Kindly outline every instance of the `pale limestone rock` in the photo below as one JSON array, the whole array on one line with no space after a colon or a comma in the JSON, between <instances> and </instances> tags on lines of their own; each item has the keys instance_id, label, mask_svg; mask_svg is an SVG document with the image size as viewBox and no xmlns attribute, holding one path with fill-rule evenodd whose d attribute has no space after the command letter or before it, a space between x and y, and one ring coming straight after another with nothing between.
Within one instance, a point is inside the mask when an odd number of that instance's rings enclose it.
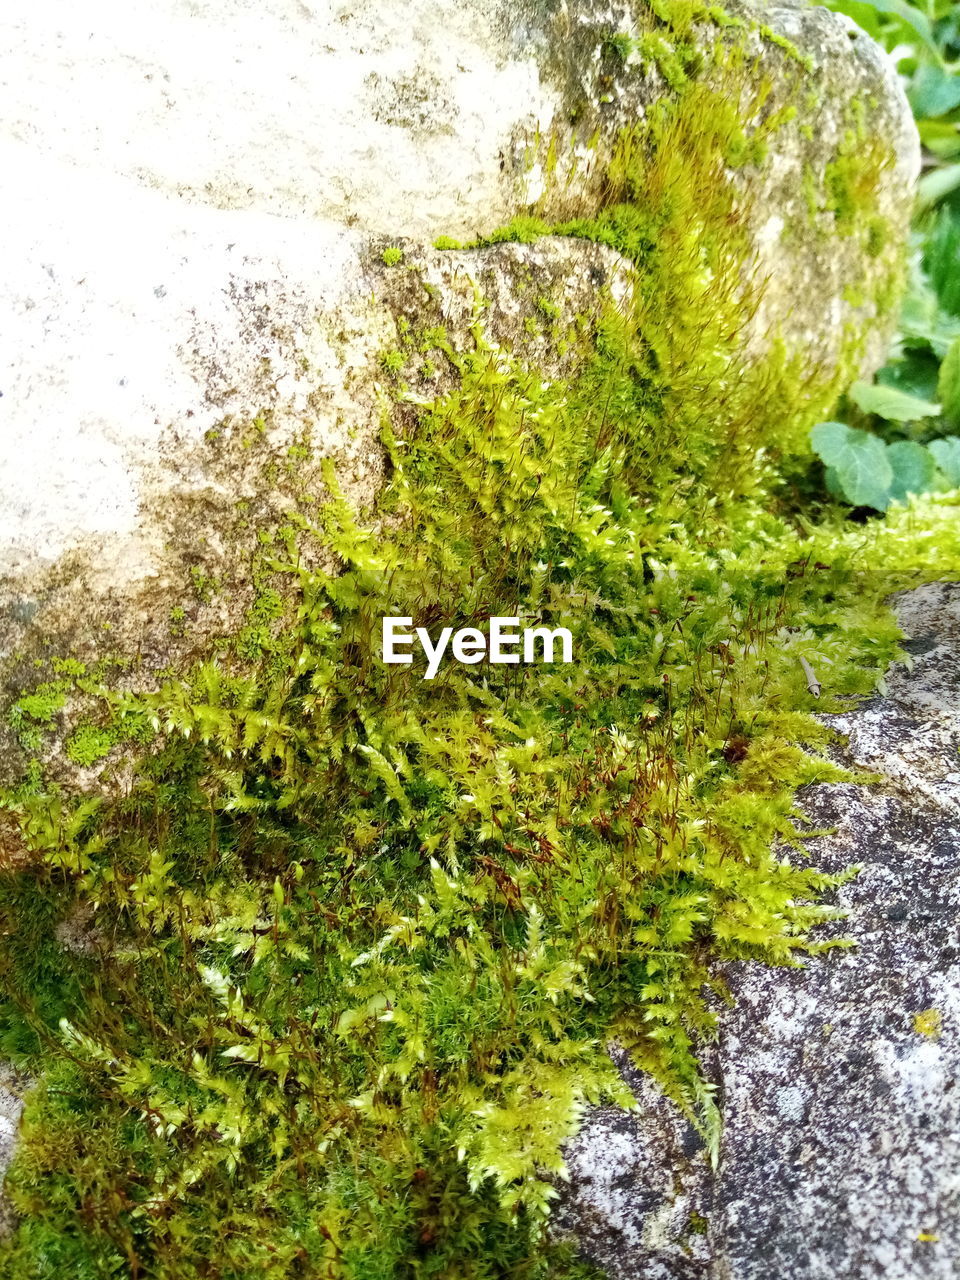
<instances>
[{"instance_id":1,"label":"pale limestone rock","mask_svg":"<svg viewBox=\"0 0 960 1280\"><path fill-rule=\"evenodd\" d=\"M371 405L379 353L393 321L370 266L379 237L474 236L529 210L549 220L597 210L606 162L621 128L643 117L668 86L649 58L611 52L611 35L643 35L643 4L571 0L315 4L291 0L227 4L224 0L40 1L0 15L0 195L4 210L5 269L0 290L0 574L34 570L76 551L95 591L163 578L172 536L155 511L158 500L219 489L199 446L209 428L269 413L268 438L281 449L306 423L317 447L342 459L353 495L372 500L383 472ZM889 315L878 317L876 295L903 235L917 163L916 134L891 64L844 19L820 9L736 5L794 42L811 67L766 37L732 28L722 38L744 41L781 99L797 101L798 117L777 134L766 162L729 171L756 247L754 276L769 283L755 322L743 335L745 359L762 359L777 331L805 359L814 385L858 342L863 369L876 366L889 331ZM886 157L873 194L888 246L873 258L832 210L807 207L853 125L858 102L865 131ZM176 537L216 543L223 533L209 521ZM570 246L567 273L589 270L591 253ZM719 34L705 21L697 28L706 48Z\"/></svg>"}]
</instances>

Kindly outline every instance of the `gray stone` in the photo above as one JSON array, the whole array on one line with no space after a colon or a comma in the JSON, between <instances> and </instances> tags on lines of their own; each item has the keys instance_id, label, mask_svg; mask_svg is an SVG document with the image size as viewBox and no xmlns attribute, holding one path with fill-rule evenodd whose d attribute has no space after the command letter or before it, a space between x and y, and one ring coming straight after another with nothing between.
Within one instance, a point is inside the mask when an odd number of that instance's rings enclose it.
<instances>
[{"instance_id":1,"label":"gray stone","mask_svg":"<svg viewBox=\"0 0 960 1280\"><path fill-rule=\"evenodd\" d=\"M960 584L933 584L899 596L895 608L914 655L912 667L896 666L887 677L887 694L832 722L848 736L849 759L884 774L880 785L824 784L807 789L802 806L813 829L833 831L808 841L813 864L832 872L860 863L863 872L835 893L848 918L825 927L822 937L853 937L857 947L812 957L800 968L772 969L748 962L724 968L737 1006L721 1015L720 1036L704 1061L722 1099L724 1126L718 1170L685 1138L686 1124L649 1082L640 1082L636 1114L594 1111L567 1153L572 1183L556 1219L615 1280L683 1280L693 1276L719 1280L948 1280L960 1273L960 810Z\"/></svg>"},{"instance_id":2,"label":"gray stone","mask_svg":"<svg viewBox=\"0 0 960 1280\"><path fill-rule=\"evenodd\" d=\"M22 1096L26 1081L9 1067L0 1063L0 1186L14 1154L17 1132L23 1107ZM0 1234L8 1231L13 1224L14 1217L6 1198L0 1194Z\"/></svg>"}]
</instances>

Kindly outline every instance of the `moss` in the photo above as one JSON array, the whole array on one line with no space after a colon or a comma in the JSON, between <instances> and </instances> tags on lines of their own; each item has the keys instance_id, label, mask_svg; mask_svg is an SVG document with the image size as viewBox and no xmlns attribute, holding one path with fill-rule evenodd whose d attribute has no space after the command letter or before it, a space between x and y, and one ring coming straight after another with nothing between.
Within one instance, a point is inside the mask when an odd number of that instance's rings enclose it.
<instances>
[{"instance_id":1,"label":"moss","mask_svg":"<svg viewBox=\"0 0 960 1280\"><path fill-rule=\"evenodd\" d=\"M589 353L569 378L549 378L489 341L478 295L472 344L455 346L444 328L403 326L379 364L395 378L414 354L432 377L438 352L450 374L431 400L392 396L382 412L390 478L375 521L349 504L327 465L323 503L262 529L242 621L216 650L181 663L147 692L96 685L98 715L74 732L84 760L109 739L141 741L124 794L74 801L45 786L39 771L3 801L37 869L0 877L0 902L20 927L0 966L4 1024L40 1085L30 1100L11 1186L23 1222L0 1249L3 1273L32 1280L41 1264L65 1274L196 1280L199 1275L462 1280L585 1280L589 1269L543 1237L565 1141L590 1101L631 1101L603 1047L614 1036L717 1146L719 1113L698 1066L698 1048L714 1031L717 958L792 962L818 942L822 895L835 881L808 866L793 815L796 787L839 774L825 754L830 735L813 711L839 711L873 689L898 640L884 596L938 564L960 564L956 527L937 525L935 501L853 530L793 506L775 469L776 451L794 449L836 386L812 388L784 344L744 368L740 335L757 299L743 283L750 242L725 173L732 155L755 158L788 117L775 111L748 131L733 106L747 70L731 57L720 88L686 74L683 27L712 12L697 4L656 4L686 78L679 95L621 134L606 163L600 208L558 224L528 216L489 236L486 244L566 233L613 247L634 263L633 291L573 336ZM378 660L381 618L408 615L431 632L521 613L572 630L577 665L451 666L437 682ZM84 671L63 673L18 700L19 728L52 726ZM96 921L91 955L58 953L55 922L75 908ZM829 680L814 704L796 655L813 647ZM838 199L856 198L857 177L837 175ZM749 117L761 120L768 98L756 85ZM540 293L536 313L556 323L556 303Z\"/></svg>"},{"instance_id":2,"label":"moss","mask_svg":"<svg viewBox=\"0 0 960 1280\"><path fill-rule=\"evenodd\" d=\"M62 682L52 682L39 686L34 692L20 698L14 705L9 714L10 722L19 723L25 721L32 721L42 724L49 724L53 719L54 715L62 709L66 700L66 685Z\"/></svg>"},{"instance_id":3,"label":"moss","mask_svg":"<svg viewBox=\"0 0 960 1280\"><path fill-rule=\"evenodd\" d=\"M382 255L382 259L385 265L390 266L395 266L402 262L404 255L402 248L395 246L390 246L383 251Z\"/></svg>"},{"instance_id":4,"label":"moss","mask_svg":"<svg viewBox=\"0 0 960 1280\"><path fill-rule=\"evenodd\" d=\"M862 307L866 301L866 295L860 285L848 284L844 287L842 295L843 300L853 307Z\"/></svg>"},{"instance_id":5,"label":"moss","mask_svg":"<svg viewBox=\"0 0 960 1280\"><path fill-rule=\"evenodd\" d=\"M117 741L116 731L93 725L82 725L71 734L66 743L66 752L69 759L82 767L91 765L108 754Z\"/></svg>"},{"instance_id":6,"label":"moss","mask_svg":"<svg viewBox=\"0 0 960 1280\"><path fill-rule=\"evenodd\" d=\"M642 64L656 68L669 88L675 92L682 92L697 73L701 70L703 63L703 54L696 46L685 41L671 41L657 30L644 35L636 44L636 50Z\"/></svg>"},{"instance_id":7,"label":"moss","mask_svg":"<svg viewBox=\"0 0 960 1280\"><path fill-rule=\"evenodd\" d=\"M836 156L825 168L823 208L834 215L836 230L840 235L865 235L867 245L876 244L881 225L876 216L877 199L885 171L891 167L894 158L888 145L867 136L861 113L851 108L858 125L847 129L837 149Z\"/></svg>"},{"instance_id":8,"label":"moss","mask_svg":"<svg viewBox=\"0 0 960 1280\"><path fill-rule=\"evenodd\" d=\"M813 60L809 54L805 54L791 41L786 37L774 31L768 25L761 25L758 30L765 41L779 48L805 71L809 72L813 71Z\"/></svg>"},{"instance_id":9,"label":"moss","mask_svg":"<svg viewBox=\"0 0 960 1280\"><path fill-rule=\"evenodd\" d=\"M406 362L406 357L402 351L398 350L388 350L380 353L379 361L382 368L390 375L395 376L401 372Z\"/></svg>"},{"instance_id":10,"label":"moss","mask_svg":"<svg viewBox=\"0 0 960 1280\"><path fill-rule=\"evenodd\" d=\"M627 61L634 48L634 40L628 33L618 32L605 37L603 41L603 49L608 50L623 62Z\"/></svg>"},{"instance_id":11,"label":"moss","mask_svg":"<svg viewBox=\"0 0 960 1280\"><path fill-rule=\"evenodd\" d=\"M828 761L798 750L797 739L826 744L788 638L813 634L830 676L826 710L871 687L897 635L879 601L893 578L866 592L860 566L927 564L932 541L911 519L871 537L827 527L810 540L810 574L796 568L795 526L766 512L766 493L720 516L698 497L649 499L637 430L613 434L604 412L588 413L602 375L619 414L642 417L642 340L608 314L585 383L551 384L483 342L456 354L460 382L423 410L402 440L385 431L394 467L381 528L367 528L332 490L317 536L337 550L344 572L331 576L297 566L294 525L270 537L257 601L233 650L146 695L103 694L107 713L160 726L123 801L52 812L50 795L15 802L35 854L55 876L19 945L49 937L65 906L95 904L102 944L91 959L73 955L2 985L25 1061L45 1079L31 1100L11 1185L24 1221L2 1255L7 1275L25 1274L51 1249L79 1275L88 1267L190 1280L212 1265L284 1278L295 1263L335 1277L403 1276L425 1256L438 1277L583 1276L575 1261L538 1238L561 1142L586 1099L626 1097L601 1046L614 1034L715 1139L715 1116L695 1063L695 1039L711 1032L704 954L788 960L804 948L823 910L810 904L830 881L770 850L778 839L800 840L790 821L794 786L832 773ZM453 670L437 688L377 661L372 636L384 612L411 612L431 628L519 606L575 631L578 669ZM298 586L293 606L264 584L277 567Z\"/></svg>"},{"instance_id":12,"label":"moss","mask_svg":"<svg viewBox=\"0 0 960 1280\"><path fill-rule=\"evenodd\" d=\"M536 302L536 308L539 313L547 319L552 321L556 321L560 314L560 309L557 303L548 297L544 296L539 296Z\"/></svg>"},{"instance_id":13,"label":"moss","mask_svg":"<svg viewBox=\"0 0 960 1280\"><path fill-rule=\"evenodd\" d=\"M874 216L866 219L865 236L865 246L868 256L875 258L879 256L887 246L889 241L889 233L887 223L882 217Z\"/></svg>"}]
</instances>

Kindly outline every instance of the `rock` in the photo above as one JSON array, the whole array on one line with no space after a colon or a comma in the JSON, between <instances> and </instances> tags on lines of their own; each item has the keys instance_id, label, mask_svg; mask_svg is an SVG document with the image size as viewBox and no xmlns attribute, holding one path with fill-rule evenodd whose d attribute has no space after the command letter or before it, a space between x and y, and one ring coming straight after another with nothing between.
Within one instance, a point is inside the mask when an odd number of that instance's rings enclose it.
<instances>
[{"instance_id":1,"label":"rock","mask_svg":"<svg viewBox=\"0 0 960 1280\"><path fill-rule=\"evenodd\" d=\"M14 1153L18 1127L23 1107L22 1096L25 1081L8 1067L0 1064L0 1184L1 1184ZM9 1230L14 1221L10 1207L4 1197L0 1194L0 1235Z\"/></svg>"},{"instance_id":2,"label":"rock","mask_svg":"<svg viewBox=\"0 0 960 1280\"><path fill-rule=\"evenodd\" d=\"M888 695L860 708L851 716L829 716L829 722L848 737L847 750L853 764L882 773L901 796L911 800L919 796L953 820L960 819L960 759L957 752L958 724L958 692L960 688L960 595L953 584L931 583L901 598L897 612L909 640L913 666L894 669L887 679Z\"/></svg>"},{"instance_id":3,"label":"rock","mask_svg":"<svg viewBox=\"0 0 960 1280\"><path fill-rule=\"evenodd\" d=\"M523 333L535 293L512 289L520 262L540 281L562 281L559 318L563 327L599 296L598 280L622 270L607 253L574 240L446 255L416 247L438 236L486 234L520 213L548 220L593 213L612 196L611 163L627 129L650 118L652 104L696 79L698 60L734 103L727 170L748 245L743 286L766 279L765 294L739 339L743 360L762 361L779 339L813 400L855 371L875 368L887 338L918 150L910 116L892 65L843 18L820 9L735 7L752 24L724 25L704 7L681 39L640 4L482 0L441 8L425 0L390 6L365 0L340 8L291 0L265 7L163 0L142 11L102 0L78 8L60 0L43 1L0 17L0 190L4 204L6 265L0 291L0 573L9 580L3 614L9 652L21 646L25 628L71 640L108 621L120 651L123 615L136 614L135 648L151 650L150 618L169 613L174 587L195 564L232 556L226 529L239 503L272 513L290 498L270 489L253 437L281 461L300 442L338 458L349 496L371 503L384 473L377 432L383 351L396 345L396 281L409 278L381 261L384 247L403 244L441 296L435 309L456 339L469 277L483 276L492 301L484 321L492 337L557 372L551 349L529 348ZM413 319L429 323L426 291ZM769 78L772 96L762 107L756 95ZM727 50L709 72L714 47Z\"/></svg>"},{"instance_id":4,"label":"rock","mask_svg":"<svg viewBox=\"0 0 960 1280\"><path fill-rule=\"evenodd\" d=\"M465 238L499 225L543 198L548 166L530 152L540 139L555 135L561 172L569 142L580 148L577 186L553 184L544 216L562 216L602 187L604 139L587 148L597 126L608 135L643 111L665 78L677 79L666 48L622 56L612 38L641 35L651 25L652 7L634 1L471 0L456 6L416 0L390 6L364 0L338 6L294 0L239 9L215 0L162 0L136 13L112 0L93 0L79 11L66 0L43 0L26 11L11 10L0 22L6 66L0 96L0 137L44 158L61 175L73 165L214 209L255 211L298 220L330 219L360 231L429 240L440 234ZM816 61L810 84L818 93L816 123L828 148L840 141L845 104L858 95L878 94L876 104L863 103L908 178L916 162L915 136L891 67L847 19L797 3L764 4L735 0L727 10L759 19ZM753 42L774 75L784 74L783 50ZM711 34L708 6L692 6L701 40Z\"/></svg>"},{"instance_id":5,"label":"rock","mask_svg":"<svg viewBox=\"0 0 960 1280\"><path fill-rule=\"evenodd\" d=\"M112 648L160 665L178 650L167 625L170 607L191 596L189 571L239 592L257 530L273 526L305 493L321 489L319 459L336 456L339 483L349 499L368 504L384 477L379 435L384 402L404 383L409 393L432 399L448 385L450 367L438 350L424 347L423 332L434 329L458 351L473 348L472 328L482 314L486 339L507 349L520 348L548 376L563 376L576 367L603 297L622 302L630 288L627 263L607 247L549 236L535 245L503 244L465 254L443 253L402 240L369 242L334 224L285 221L258 213L185 208L150 193L114 186L102 214L61 236L52 215L44 265L26 240L14 243L9 278L21 279L23 303L13 346L20 348L0 408L13 414L0 441L0 601L0 653L14 653L28 632L95 657L107 624ZM31 211L18 225L29 238L65 196L63 176L44 188L37 177ZM107 181L76 173L65 198L80 205ZM549 325L530 320L538 298L548 297L557 314ZM230 620L207 617L194 630L215 632ZM403 252L402 264L384 265L386 247ZM400 359L395 375L384 363Z\"/></svg>"},{"instance_id":6,"label":"rock","mask_svg":"<svg viewBox=\"0 0 960 1280\"><path fill-rule=\"evenodd\" d=\"M716 1173L679 1116L649 1082L640 1082L636 1114L597 1110L567 1152L572 1183L556 1220L614 1280L684 1280L688 1277L796 1280L947 1280L960 1270L960 801L960 583L928 585L898 597L895 607L915 662L889 674L886 695L832 720L848 737L849 761L883 772L878 787L831 783L808 788L802 805L813 830L834 829L807 844L814 864L832 873L856 862L864 870L835 895L850 918L824 928L823 937L853 937L857 947L811 957L802 968L772 969L751 962L725 966L736 1007L722 1014L719 1037L704 1064L720 1089L725 1123Z\"/></svg>"}]
</instances>

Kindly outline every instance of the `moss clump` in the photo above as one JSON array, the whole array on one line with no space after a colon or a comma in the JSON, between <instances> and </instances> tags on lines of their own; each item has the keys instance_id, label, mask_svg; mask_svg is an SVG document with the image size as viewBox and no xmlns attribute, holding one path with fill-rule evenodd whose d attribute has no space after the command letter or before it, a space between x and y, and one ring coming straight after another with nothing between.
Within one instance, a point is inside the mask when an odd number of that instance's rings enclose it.
<instances>
[{"instance_id":1,"label":"moss clump","mask_svg":"<svg viewBox=\"0 0 960 1280\"><path fill-rule=\"evenodd\" d=\"M827 165L824 178L826 195L824 207L834 215L837 230L842 234L851 234L863 227L870 228L870 217L875 208L878 185L883 169L890 166L891 160L888 150L866 140L850 129L846 134L834 160Z\"/></svg>"},{"instance_id":2,"label":"moss clump","mask_svg":"<svg viewBox=\"0 0 960 1280\"><path fill-rule=\"evenodd\" d=\"M869 688L895 645L895 629L878 599L896 580L864 578L863 566L927 564L932 540L909 520L849 536L828 528L809 540L799 561L794 528L748 502L722 523L702 503L687 528L631 485L628 443L585 415L576 388L550 384L480 341L458 356L458 387L422 411L412 434L385 437L394 464L382 528L368 530L334 495L317 534L343 564L338 576L273 565L299 584L298 606L259 654L249 643L148 695L104 696L116 724L153 722L157 735L130 792L112 803L68 805L50 794L8 802L42 871L3 876L0 891L20 929L3 953L4 1049L44 1076L30 1103L12 1188L24 1221L2 1254L5 1275L33 1278L52 1256L74 1273L164 1277L330 1275L541 1277L579 1274L575 1264L538 1240L565 1138L588 1100L627 1099L602 1046L614 1035L715 1141L716 1108L695 1062L695 1040L711 1032L709 955L787 961L810 945L809 928L829 914L813 903L830 881L774 846L799 840L791 821L793 787L833 771L796 744L823 742L797 656L814 652L828 679L826 710ZM383 614L410 615L430 629L518 613L573 630L577 667L454 668L429 685L419 669L383 667L374 640ZM66 912L93 908L90 953L65 955L52 945L54 922ZM936 549L957 564L956 533ZM280 618L280 594L261 612Z\"/></svg>"},{"instance_id":3,"label":"moss clump","mask_svg":"<svg viewBox=\"0 0 960 1280\"><path fill-rule=\"evenodd\" d=\"M395 349L381 352L380 359L381 367L389 374L396 377L403 369L406 362L406 357L402 351Z\"/></svg>"},{"instance_id":4,"label":"moss clump","mask_svg":"<svg viewBox=\"0 0 960 1280\"><path fill-rule=\"evenodd\" d=\"M835 775L814 710L839 710L873 688L898 639L882 597L932 563L960 565L957 528L904 511L866 529L812 528L785 500L764 447L773 435L788 449L818 407L781 353L749 370L739 360L739 333L755 299L742 280L748 235L722 175L734 150L753 144L725 93L696 82L619 139L596 215L556 227L523 218L490 239L535 239L550 229L612 245L636 264L632 293L603 311L579 376L550 382L486 340L479 309L472 348L456 351L441 328L417 335L418 357L440 351L454 373L449 391L383 422L391 477L374 524L343 501L331 466L315 524L302 514L265 536L246 624L213 656L146 693L100 692L103 732L149 738L121 795L76 802L34 783L4 801L35 866L0 873L0 901L15 929L0 953L0 1048L38 1076L10 1186L23 1221L0 1249L0 1271L16 1280L60 1274L170 1280L324 1277L328 1280L585 1280L589 1270L544 1240L565 1140L590 1101L631 1101L604 1048L611 1037L659 1080L716 1149L719 1115L696 1052L714 1026L715 957L789 963L813 948L828 878L807 865L792 809L797 785ZM431 633L512 615L572 631L576 665L448 666L436 680L379 661L380 620L408 615ZM55 947L56 923L67 914L90 920L89 944L68 954ZM22 714L48 725L61 708L44 688ZM403 350L383 352L383 368L398 376L415 342L398 324ZM813 704L799 657L824 672L824 699Z\"/></svg>"},{"instance_id":5,"label":"moss clump","mask_svg":"<svg viewBox=\"0 0 960 1280\"><path fill-rule=\"evenodd\" d=\"M33 691L20 697L11 707L7 715L8 722L25 751L37 750L42 740L42 729L50 725L66 703L69 685L65 680L42 683Z\"/></svg>"},{"instance_id":6,"label":"moss clump","mask_svg":"<svg viewBox=\"0 0 960 1280\"><path fill-rule=\"evenodd\" d=\"M37 894L45 913L12 949L34 947L68 908L95 906L93 955L62 956L26 981L7 951L5 1024L18 1043L44 1046L23 1059L47 1074L31 1104L12 1187L25 1222L6 1248L6 1275L31 1277L53 1242L75 1272L181 1277L251 1274L408 1275L423 1259L439 1277L565 1274L536 1240L553 1191L548 1178L585 1101L626 1097L602 1046L614 1035L715 1140L715 1105L696 1068L695 1039L710 1032L708 955L788 960L807 945L826 878L772 850L777 838L792 840L792 787L832 772L795 744L826 737L811 715L798 653L812 647L831 676L826 708L870 687L896 633L856 574L858 564L884 557L883 543L822 534L797 570L795 533L753 504L741 508L731 531L701 510L689 531L639 497L626 478L624 443L600 438L572 395L482 344L458 356L460 385L421 413L413 434L387 440L394 467L382 529L366 529L336 497L325 506L322 536L345 567L338 576L285 568L300 584L299 607L262 657L212 662L148 695L106 698L117 721L151 719L159 733L130 793L112 804L67 806L46 796L10 804L43 871L3 879L7 907ZM428 685L417 669L383 667L374 640L383 614L408 614L430 629L519 612L573 630L578 667L461 668ZM67 1015L51 995L65 968L74 994ZM896 534L911 555L927 557L930 540Z\"/></svg>"},{"instance_id":7,"label":"moss clump","mask_svg":"<svg viewBox=\"0 0 960 1280\"><path fill-rule=\"evenodd\" d=\"M678 464L686 471L688 485L708 472L713 492L725 495L746 491L762 477L771 451L795 448L840 390L847 371L840 366L830 381L818 370L820 385L802 373L803 358L774 343L768 359L743 367L741 339L759 300L759 290L750 283L748 265L752 251L747 212L726 171L732 166L759 162L778 130L792 118L792 107L767 110L771 84L752 79L737 50L715 55L723 74L722 90L705 82L691 83L682 95L654 103L645 122L622 130L606 167L599 213L554 224L532 217L519 218L476 241L472 247L512 241L529 244L547 234L572 236L607 245L631 260L634 267L633 300L618 313L611 310L600 325L596 358L582 383L585 415L606 404L609 428L634 434L632 481L661 492L676 482ZM697 394L717 397L712 414L698 410L694 423L686 411Z\"/></svg>"},{"instance_id":8,"label":"moss clump","mask_svg":"<svg viewBox=\"0 0 960 1280\"><path fill-rule=\"evenodd\" d=\"M109 729L93 725L82 725L67 739L66 752L69 759L80 766L89 766L107 755L116 742L117 736L115 732Z\"/></svg>"}]
</instances>

